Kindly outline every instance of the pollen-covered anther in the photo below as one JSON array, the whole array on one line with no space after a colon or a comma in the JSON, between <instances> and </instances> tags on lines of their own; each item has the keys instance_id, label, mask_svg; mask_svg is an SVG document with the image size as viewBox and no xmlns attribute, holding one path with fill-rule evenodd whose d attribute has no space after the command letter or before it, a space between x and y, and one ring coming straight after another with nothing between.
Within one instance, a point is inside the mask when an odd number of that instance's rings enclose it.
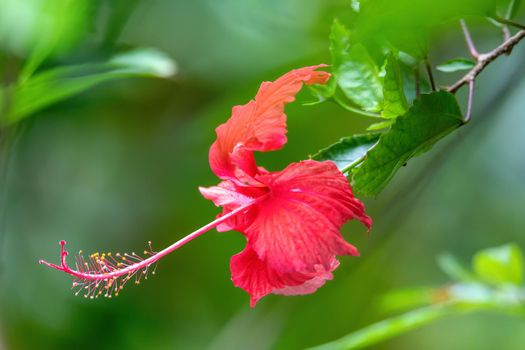
<instances>
[{"instance_id":1,"label":"pollen-covered anther","mask_svg":"<svg viewBox=\"0 0 525 350\"><path fill-rule=\"evenodd\" d=\"M87 299L95 299L102 295L107 298L118 295L125 285L131 278L135 278L135 284L139 284L142 277L147 278L151 265L155 265L154 273L156 267L156 259L154 259L155 253L151 246L151 242L148 242L149 250L143 251L146 258L142 257L135 253L127 254L116 253L115 255L109 252L101 253L97 252L84 256L82 249L75 257L75 269L70 268L67 264L66 257L69 254L65 250L65 242L61 241L61 264L60 266L41 260L40 263L72 275L74 279L72 283L72 287L75 291L75 295L82 294Z\"/></svg>"}]
</instances>

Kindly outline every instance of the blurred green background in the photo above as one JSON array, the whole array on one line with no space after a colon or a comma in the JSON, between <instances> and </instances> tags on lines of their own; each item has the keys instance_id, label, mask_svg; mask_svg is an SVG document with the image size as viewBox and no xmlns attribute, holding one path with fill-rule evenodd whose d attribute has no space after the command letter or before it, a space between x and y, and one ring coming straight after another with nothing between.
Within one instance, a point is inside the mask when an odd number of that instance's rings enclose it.
<instances>
[{"instance_id":1,"label":"blurred green background","mask_svg":"<svg viewBox=\"0 0 525 350\"><path fill-rule=\"evenodd\" d=\"M478 249L513 242L525 248L525 99L525 45L517 46L511 56L492 64L477 82L473 123L455 133L428 154L409 163L379 197L365 201L375 223L370 235L354 222L345 227L345 236L361 249L361 258L343 257L334 279L313 295L297 297L268 296L250 310L247 294L231 285L228 259L245 245L241 234L211 232L161 261L155 277L137 287L129 285L117 299L86 300L71 293L69 277L38 265L38 258L58 261L58 240L67 239L70 251L142 251L150 239L157 251L213 219L219 210L199 195L197 187L218 183L208 167L207 152L215 137L214 128L229 117L232 105L247 103L263 80L271 80L293 68L329 61L328 36L333 17L350 18L350 1L301 0L224 0L76 1L0 0L0 72L7 83L25 62L44 46L50 48L41 68L98 60L130 47L155 47L167 53L177 63L178 71L171 79L125 79L104 84L50 107L7 129L2 140L0 213L0 349L297 349L330 341L388 315L377 306L380 295L399 287L446 283L446 277L436 268L435 256L447 250L466 262ZM525 321L484 313L448 319L375 347L381 349L524 349ZM259 157L266 168L276 171L347 135L364 130L370 121L327 103L310 107L300 105L309 97L304 94L288 108L289 141L284 150ZM435 31L429 55L435 65L453 57L468 55L455 19ZM499 32L485 21L476 20L472 28L480 49L491 49L501 40ZM446 84L458 76L438 76L439 83Z\"/></svg>"}]
</instances>

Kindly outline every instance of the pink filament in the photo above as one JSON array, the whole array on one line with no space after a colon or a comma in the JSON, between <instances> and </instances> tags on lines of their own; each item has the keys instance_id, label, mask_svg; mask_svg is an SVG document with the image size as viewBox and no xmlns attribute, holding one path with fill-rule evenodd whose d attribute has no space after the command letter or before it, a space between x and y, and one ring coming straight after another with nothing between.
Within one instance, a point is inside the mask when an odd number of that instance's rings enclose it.
<instances>
[{"instance_id":1,"label":"pink filament","mask_svg":"<svg viewBox=\"0 0 525 350\"><path fill-rule=\"evenodd\" d=\"M87 273L72 269L67 265L66 258L69 254L65 249L65 240L60 241L61 249L61 266L41 260L40 259L39 263L74 276L80 279L93 280L107 280L125 275L130 274L147 267L189 242L234 216L245 211L249 208L265 199L269 195L266 194L257 198L249 203L230 212L222 216L193 232L159 252L154 254L148 258L136 263L121 269L117 269L107 273Z\"/></svg>"}]
</instances>

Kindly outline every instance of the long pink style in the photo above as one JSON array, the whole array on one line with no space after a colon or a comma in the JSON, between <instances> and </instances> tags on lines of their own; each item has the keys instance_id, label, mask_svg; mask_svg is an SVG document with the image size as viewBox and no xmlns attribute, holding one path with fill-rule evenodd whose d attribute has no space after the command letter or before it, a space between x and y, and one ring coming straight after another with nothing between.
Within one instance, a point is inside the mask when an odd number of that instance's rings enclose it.
<instances>
[{"instance_id":1,"label":"long pink style","mask_svg":"<svg viewBox=\"0 0 525 350\"><path fill-rule=\"evenodd\" d=\"M68 274L75 277L72 288L79 287L77 294L82 290L86 290L85 297L97 297L102 294L107 297L118 294L128 280L141 271L143 274L147 274L148 268L162 258L222 223L239 214L244 212L251 207L267 198L268 195L264 195L255 199L247 204L219 217L215 220L193 232L164 249L158 252L149 252L151 256L145 259L142 259L134 253L121 256L123 261L128 261L132 262L131 264L119 262L119 259L112 258L110 253L108 259L103 256L101 260L97 253L95 262L88 263L81 257L80 263L77 259L76 269L72 269L67 263L66 259L69 253L65 249L65 241L61 240L60 266L40 259L39 263ZM135 283L140 282L140 274ZM125 277L121 280L117 280L121 277Z\"/></svg>"}]
</instances>

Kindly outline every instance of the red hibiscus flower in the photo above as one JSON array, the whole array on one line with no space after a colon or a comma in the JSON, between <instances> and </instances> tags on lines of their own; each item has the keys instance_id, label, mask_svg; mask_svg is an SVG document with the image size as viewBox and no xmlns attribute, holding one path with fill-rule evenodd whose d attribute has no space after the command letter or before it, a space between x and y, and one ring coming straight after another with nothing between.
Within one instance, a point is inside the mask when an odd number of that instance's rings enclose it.
<instances>
[{"instance_id":1,"label":"red hibiscus flower","mask_svg":"<svg viewBox=\"0 0 525 350\"><path fill-rule=\"evenodd\" d=\"M337 255L358 255L357 249L344 240L340 232L341 225L356 217L369 229L372 221L365 213L364 205L354 197L348 181L331 161L320 162L309 160L291 164L282 171L271 172L255 163L254 151L277 151L287 142L285 104L292 102L303 84L325 84L330 77L329 73L315 70L323 65L299 68L287 73L273 82L264 82L253 100L244 105L234 107L230 119L216 129L217 139L210 148L209 159L212 171L223 181L217 186L199 189L204 196L223 208L222 214L215 220L159 252L154 252L151 248L144 252L147 256L143 258L134 253L121 255L101 254L95 253L86 258L80 255L76 259L76 269L69 268L66 261L67 253L62 240L61 261L60 266L42 261L46 265L74 276L73 286L84 292L85 297L95 298L101 295L107 296L116 295L130 279L134 278L136 284L153 269L153 265L161 258L215 227L220 231L237 230L247 238L247 245L242 252L232 257L230 266L234 285L250 293L252 308L260 298L270 293L289 295L308 294L314 292L332 277L332 273L338 266Z\"/></svg>"},{"instance_id":2,"label":"red hibiscus flower","mask_svg":"<svg viewBox=\"0 0 525 350\"><path fill-rule=\"evenodd\" d=\"M233 229L242 232L247 240L246 248L231 259L232 283L250 293L252 306L262 297L270 293L291 295L312 293L332 277L331 272L339 265L335 255L358 255L357 249L345 241L340 232L341 225L356 217L369 228L372 220L365 213L363 204L354 197L348 181L332 162L305 161L291 164L281 172L270 172L255 164L254 151L264 152L280 149L286 142L286 116L284 112L285 104L293 101L303 84L325 84L331 75L322 71L315 71L320 65L291 71L273 82L266 82L262 84L255 98L243 106L234 106L231 118L217 128L217 139L211 147L209 157L211 167L215 174L224 181L214 188L199 188L204 197L223 207L223 215L243 206L257 198L265 198L241 214L229 219L217 228L222 231Z\"/></svg>"}]
</instances>

